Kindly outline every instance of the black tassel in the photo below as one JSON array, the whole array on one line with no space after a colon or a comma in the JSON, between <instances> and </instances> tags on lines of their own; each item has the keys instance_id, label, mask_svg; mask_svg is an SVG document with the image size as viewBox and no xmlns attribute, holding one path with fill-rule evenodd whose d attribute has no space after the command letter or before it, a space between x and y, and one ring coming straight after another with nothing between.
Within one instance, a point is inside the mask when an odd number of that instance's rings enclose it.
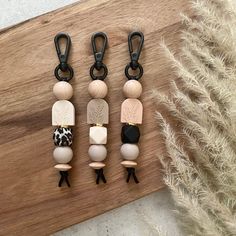
<instances>
[{"instance_id":1,"label":"black tassel","mask_svg":"<svg viewBox=\"0 0 236 236\"><path fill-rule=\"evenodd\" d=\"M139 182L139 181L135 173L135 168L128 167L130 168L126 168L128 173L127 179L126 182L128 183L130 180L131 176L133 176L133 178L136 184L140 183Z\"/></svg>"},{"instance_id":2,"label":"black tassel","mask_svg":"<svg viewBox=\"0 0 236 236\"><path fill-rule=\"evenodd\" d=\"M105 184L106 182L106 180L103 172L103 168L99 169L96 169L95 172L97 176L96 179L96 184L99 184L100 178Z\"/></svg>"},{"instance_id":3,"label":"black tassel","mask_svg":"<svg viewBox=\"0 0 236 236\"><path fill-rule=\"evenodd\" d=\"M60 179L58 186L61 187L63 182L65 181L68 187L70 187L70 184L68 178L68 171L60 171L61 178Z\"/></svg>"}]
</instances>

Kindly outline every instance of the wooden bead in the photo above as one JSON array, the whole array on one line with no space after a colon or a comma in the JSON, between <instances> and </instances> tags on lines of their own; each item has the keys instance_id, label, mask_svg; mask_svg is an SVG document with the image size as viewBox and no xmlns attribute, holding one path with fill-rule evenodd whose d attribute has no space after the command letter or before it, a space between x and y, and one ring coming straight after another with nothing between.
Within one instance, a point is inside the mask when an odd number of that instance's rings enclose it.
<instances>
[{"instance_id":1,"label":"wooden bead","mask_svg":"<svg viewBox=\"0 0 236 236\"><path fill-rule=\"evenodd\" d=\"M88 89L88 91L91 97L96 98L103 98L107 95L108 91L108 90L107 86L105 82L101 80L94 80L89 84Z\"/></svg>"},{"instance_id":2,"label":"wooden bead","mask_svg":"<svg viewBox=\"0 0 236 236\"><path fill-rule=\"evenodd\" d=\"M105 167L105 164L101 162L93 162L89 164L90 167L94 169L100 169Z\"/></svg>"},{"instance_id":3,"label":"wooden bead","mask_svg":"<svg viewBox=\"0 0 236 236\"><path fill-rule=\"evenodd\" d=\"M89 135L90 143L91 144L106 144L107 142L107 129L106 127L94 126L95 127L90 127Z\"/></svg>"},{"instance_id":4,"label":"wooden bead","mask_svg":"<svg viewBox=\"0 0 236 236\"><path fill-rule=\"evenodd\" d=\"M71 160L73 156L73 152L71 148L69 147L57 147L54 149L53 156L56 162L61 164L65 164L71 161Z\"/></svg>"},{"instance_id":5,"label":"wooden bead","mask_svg":"<svg viewBox=\"0 0 236 236\"><path fill-rule=\"evenodd\" d=\"M103 99L93 99L88 103L87 108L87 123L90 124L108 124L109 122L109 110L108 103Z\"/></svg>"},{"instance_id":6,"label":"wooden bead","mask_svg":"<svg viewBox=\"0 0 236 236\"><path fill-rule=\"evenodd\" d=\"M61 100L56 102L55 102L52 108L52 125L55 126L74 126L75 124L75 111L74 107L72 103L66 100Z\"/></svg>"},{"instance_id":7,"label":"wooden bead","mask_svg":"<svg viewBox=\"0 0 236 236\"><path fill-rule=\"evenodd\" d=\"M142 87L141 83L136 80L128 80L123 87L123 91L124 95L128 98L139 98L141 96L142 92Z\"/></svg>"},{"instance_id":8,"label":"wooden bead","mask_svg":"<svg viewBox=\"0 0 236 236\"><path fill-rule=\"evenodd\" d=\"M67 171L72 168L70 165L66 164L58 164L53 167L60 171Z\"/></svg>"},{"instance_id":9,"label":"wooden bead","mask_svg":"<svg viewBox=\"0 0 236 236\"><path fill-rule=\"evenodd\" d=\"M103 161L106 158L107 154L107 150L105 146L103 145L92 145L89 147L88 154L90 157L92 161L99 162Z\"/></svg>"},{"instance_id":10,"label":"wooden bead","mask_svg":"<svg viewBox=\"0 0 236 236\"><path fill-rule=\"evenodd\" d=\"M122 103L121 110L121 123L129 123L138 124L142 124L143 109L143 105L142 104L138 99L134 99L128 98Z\"/></svg>"},{"instance_id":11,"label":"wooden bead","mask_svg":"<svg viewBox=\"0 0 236 236\"><path fill-rule=\"evenodd\" d=\"M126 143L128 144L123 144L120 149L121 155L122 155L124 159L129 160L133 160L137 159L137 158L139 154L139 147L135 144L130 144Z\"/></svg>"},{"instance_id":12,"label":"wooden bead","mask_svg":"<svg viewBox=\"0 0 236 236\"><path fill-rule=\"evenodd\" d=\"M122 161L121 164L122 165L127 168L133 168L131 167L135 168L137 165L137 163L133 161L127 161L129 160L125 161Z\"/></svg>"},{"instance_id":13,"label":"wooden bead","mask_svg":"<svg viewBox=\"0 0 236 236\"><path fill-rule=\"evenodd\" d=\"M73 89L71 85L67 82L63 81L60 81L55 84L53 88L53 92L57 99L62 100L69 100L73 95Z\"/></svg>"}]
</instances>

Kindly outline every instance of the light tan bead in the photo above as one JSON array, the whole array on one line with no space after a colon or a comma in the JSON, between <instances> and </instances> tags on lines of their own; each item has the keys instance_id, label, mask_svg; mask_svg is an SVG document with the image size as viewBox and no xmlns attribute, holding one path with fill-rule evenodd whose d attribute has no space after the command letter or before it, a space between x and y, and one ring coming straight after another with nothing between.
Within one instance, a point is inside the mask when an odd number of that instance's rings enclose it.
<instances>
[{"instance_id":1,"label":"light tan bead","mask_svg":"<svg viewBox=\"0 0 236 236\"><path fill-rule=\"evenodd\" d=\"M89 147L88 154L90 157L92 161L100 162L104 160L106 158L107 154L107 150L105 146L103 145L92 145Z\"/></svg>"},{"instance_id":2,"label":"light tan bead","mask_svg":"<svg viewBox=\"0 0 236 236\"><path fill-rule=\"evenodd\" d=\"M108 90L107 86L105 82L101 80L94 80L89 84L88 89L88 91L91 97L96 98L103 98L107 95L108 91Z\"/></svg>"},{"instance_id":3,"label":"light tan bead","mask_svg":"<svg viewBox=\"0 0 236 236\"><path fill-rule=\"evenodd\" d=\"M94 126L92 127L90 127L89 136L90 144L106 144L107 142L107 129L106 127Z\"/></svg>"},{"instance_id":4,"label":"light tan bead","mask_svg":"<svg viewBox=\"0 0 236 236\"><path fill-rule=\"evenodd\" d=\"M90 124L108 124L109 122L109 107L107 102L103 99L93 99L88 103L87 108L87 123Z\"/></svg>"},{"instance_id":5,"label":"light tan bead","mask_svg":"<svg viewBox=\"0 0 236 236\"><path fill-rule=\"evenodd\" d=\"M53 92L57 99L62 100L69 100L73 95L73 89L71 85L67 82L63 81L60 81L55 84L53 88Z\"/></svg>"},{"instance_id":6,"label":"light tan bead","mask_svg":"<svg viewBox=\"0 0 236 236\"><path fill-rule=\"evenodd\" d=\"M94 169L100 169L105 167L105 164L101 162L93 162L89 164L90 167Z\"/></svg>"},{"instance_id":7,"label":"light tan bead","mask_svg":"<svg viewBox=\"0 0 236 236\"><path fill-rule=\"evenodd\" d=\"M133 168L131 167L135 168L137 165L137 163L133 161L131 161L125 160L127 161L122 161L121 164L122 165L127 168Z\"/></svg>"},{"instance_id":8,"label":"light tan bead","mask_svg":"<svg viewBox=\"0 0 236 236\"><path fill-rule=\"evenodd\" d=\"M131 79L133 80L128 80L123 87L123 91L124 95L128 98L139 98L141 96L142 92L142 87L141 83L136 80Z\"/></svg>"},{"instance_id":9,"label":"light tan bead","mask_svg":"<svg viewBox=\"0 0 236 236\"><path fill-rule=\"evenodd\" d=\"M53 167L60 171L67 171L71 169L72 167L70 165L66 164L58 164Z\"/></svg>"},{"instance_id":10,"label":"light tan bead","mask_svg":"<svg viewBox=\"0 0 236 236\"><path fill-rule=\"evenodd\" d=\"M129 98L127 100L126 98L122 104L121 109L121 123L127 123L138 124L142 124L143 110L143 106L141 102L137 99L133 99Z\"/></svg>"},{"instance_id":11,"label":"light tan bead","mask_svg":"<svg viewBox=\"0 0 236 236\"><path fill-rule=\"evenodd\" d=\"M71 160L73 156L73 152L71 148L66 146L67 147L57 147L54 149L53 156L56 162L61 164L65 164L71 161Z\"/></svg>"},{"instance_id":12,"label":"light tan bead","mask_svg":"<svg viewBox=\"0 0 236 236\"><path fill-rule=\"evenodd\" d=\"M137 159L137 158L139 155L139 148L136 144L132 144L126 143L127 144L123 144L120 149L121 155L122 155L124 159L129 160L133 160Z\"/></svg>"},{"instance_id":13,"label":"light tan bead","mask_svg":"<svg viewBox=\"0 0 236 236\"><path fill-rule=\"evenodd\" d=\"M52 108L52 125L55 126L64 126L62 127L69 126L74 126L75 124L75 110L74 106L70 101L64 100L60 100L56 102L55 102Z\"/></svg>"}]
</instances>

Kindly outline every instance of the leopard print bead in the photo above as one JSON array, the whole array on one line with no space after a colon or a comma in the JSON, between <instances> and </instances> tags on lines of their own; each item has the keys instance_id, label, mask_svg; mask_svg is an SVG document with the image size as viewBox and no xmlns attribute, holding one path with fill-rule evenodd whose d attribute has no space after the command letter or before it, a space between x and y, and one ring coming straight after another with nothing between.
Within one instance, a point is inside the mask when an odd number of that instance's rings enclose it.
<instances>
[{"instance_id":1,"label":"leopard print bead","mask_svg":"<svg viewBox=\"0 0 236 236\"><path fill-rule=\"evenodd\" d=\"M59 127L61 128L56 128L53 135L54 144L57 146L70 146L72 143L73 134L72 136L72 129L70 128Z\"/></svg>"}]
</instances>

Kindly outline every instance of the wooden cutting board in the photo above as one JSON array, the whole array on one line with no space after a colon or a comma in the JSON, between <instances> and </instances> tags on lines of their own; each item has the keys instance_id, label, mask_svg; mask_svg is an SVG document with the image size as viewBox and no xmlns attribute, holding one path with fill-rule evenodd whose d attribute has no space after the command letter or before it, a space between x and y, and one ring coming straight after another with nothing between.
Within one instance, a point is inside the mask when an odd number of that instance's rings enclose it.
<instances>
[{"instance_id":1,"label":"wooden cutting board","mask_svg":"<svg viewBox=\"0 0 236 236\"><path fill-rule=\"evenodd\" d=\"M1 129L0 142L0 235L46 235L105 212L146 195L163 187L160 170L160 166L157 156L163 152L163 146L154 117L154 108L153 103L148 96L151 89L155 87L164 91L168 90L167 84L171 76L171 66L164 59L158 43L164 38L174 50L178 48L180 41L179 34L181 27L179 15L181 11L187 12L187 0L138 0L134 1L128 0L88 0L30 20L0 32L1 77L0 82L0 125ZM74 90L73 102L75 106L77 123L74 129L75 134L73 148L75 154L72 164L73 168L70 174L71 188L57 188L58 175L54 168L52 153L54 146L52 141L51 108L55 100L52 91L52 87L57 81L53 75L53 71L58 62L53 40L55 35L61 31L70 33L72 40L72 49L70 63L74 69L75 73L72 83ZM120 105L123 100L122 87L125 82L124 69L129 60L127 41L128 33L135 30L141 30L145 36L145 45L140 60L145 72L141 81L144 91L142 98L144 105L144 121L141 129L142 135L140 145L141 152L137 174L140 180L140 184L126 183L126 172L120 164L122 159L119 154L121 125L119 120L120 114ZM88 84L91 80L89 76L89 69L94 60L90 43L90 36L97 31L103 31L107 33L109 40L109 47L106 53L105 60L109 70L107 81L109 88L109 95L110 117L107 167L105 171L108 183L98 185L94 183L94 173L88 165L90 161L87 154L89 144L88 139L89 127L86 123L86 106L90 98L87 91Z\"/></svg>"}]
</instances>

